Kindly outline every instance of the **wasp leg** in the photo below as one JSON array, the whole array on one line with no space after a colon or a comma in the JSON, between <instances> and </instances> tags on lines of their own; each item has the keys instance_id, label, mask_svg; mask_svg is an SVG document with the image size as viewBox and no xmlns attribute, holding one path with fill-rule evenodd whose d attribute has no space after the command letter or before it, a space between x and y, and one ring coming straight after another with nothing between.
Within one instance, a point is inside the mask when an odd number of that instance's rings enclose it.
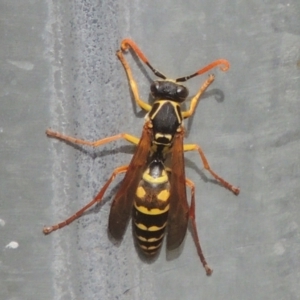
<instances>
[{"instance_id":1,"label":"wasp leg","mask_svg":"<svg viewBox=\"0 0 300 300\"><path fill-rule=\"evenodd\" d=\"M120 49L117 53L116 53L124 68L127 75L129 84L135 100L138 105L143 109L147 111L150 111L151 109L151 105L150 105L145 102L140 98L138 89L137 84L133 77L132 72L129 65L126 60L121 51Z\"/></svg>"},{"instance_id":2,"label":"wasp leg","mask_svg":"<svg viewBox=\"0 0 300 300\"><path fill-rule=\"evenodd\" d=\"M194 184L191 180L187 179L186 180L186 184L191 190L191 203L189 211L189 216L191 221L193 237L197 251L197 252L202 264L206 271L206 273L209 277L211 275L213 271L209 266L205 258L201 247L195 219L195 188Z\"/></svg>"},{"instance_id":3,"label":"wasp leg","mask_svg":"<svg viewBox=\"0 0 300 300\"><path fill-rule=\"evenodd\" d=\"M234 186L215 173L210 167L208 162L201 147L195 144L188 144L184 145L184 151L198 151L199 154L202 160L203 165L206 170L211 173L212 176L218 181L226 188L233 192L236 195L238 195L240 191L240 189L239 188Z\"/></svg>"},{"instance_id":4,"label":"wasp leg","mask_svg":"<svg viewBox=\"0 0 300 300\"><path fill-rule=\"evenodd\" d=\"M68 142L73 144L86 145L93 147L98 147L100 146L116 140L119 139L124 139L128 141L133 144L137 145L139 143L139 139L133 136L126 133L121 133L117 135L101 139L93 142L75 138L70 136L64 135L58 132L53 131L49 129L46 130L46 135L49 137L55 138L63 141Z\"/></svg>"},{"instance_id":5,"label":"wasp leg","mask_svg":"<svg viewBox=\"0 0 300 300\"><path fill-rule=\"evenodd\" d=\"M128 169L128 165L124 166L122 166L115 169L112 174L110 178L108 180L94 199L70 217L62 222L55 225L49 226L45 226L43 229L43 233L47 235L54 231L62 228L68 225L75 220L81 216L88 209L92 206L97 203L100 203L107 189L111 183L115 178L117 175L126 172Z\"/></svg>"},{"instance_id":6,"label":"wasp leg","mask_svg":"<svg viewBox=\"0 0 300 300\"><path fill-rule=\"evenodd\" d=\"M202 85L197 93L192 99L190 103L190 107L189 110L185 111L182 112L182 114L183 118L187 118L191 116L195 111L197 105L201 96L205 91L213 82L215 78L215 76L211 74L208 78Z\"/></svg>"}]
</instances>

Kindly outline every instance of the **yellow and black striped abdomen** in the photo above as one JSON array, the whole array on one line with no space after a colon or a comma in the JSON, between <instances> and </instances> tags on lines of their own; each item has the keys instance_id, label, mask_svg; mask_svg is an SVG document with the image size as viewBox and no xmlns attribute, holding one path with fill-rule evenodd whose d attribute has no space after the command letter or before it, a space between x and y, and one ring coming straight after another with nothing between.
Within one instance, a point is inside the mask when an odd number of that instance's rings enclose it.
<instances>
[{"instance_id":1,"label":"yellow and black striped abdomen","mask_svg":"<svg viewBox=\"0 0 300 300\"><path fill-rule=\"evenodd\" d=\"M145 172L143 173L143 177L138 186L134 202L133 213L133 226L137 243L144 254L152 256L155 255L160 248L163 240L167 223L169 208L169 203L170 189L168 175L161 160L153 160Z\"/></svg>"}]
</instances>

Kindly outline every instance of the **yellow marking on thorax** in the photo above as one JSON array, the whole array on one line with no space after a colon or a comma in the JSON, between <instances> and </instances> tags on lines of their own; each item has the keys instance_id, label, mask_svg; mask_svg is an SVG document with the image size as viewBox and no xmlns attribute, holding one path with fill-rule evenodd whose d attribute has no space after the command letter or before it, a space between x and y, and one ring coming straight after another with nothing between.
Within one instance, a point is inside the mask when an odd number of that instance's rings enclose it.
<instances>
[{"instance_id":1,"label":"yellow marking on thorax","mask_svg":"<svg viewBox=\"0 0 300 300\"><path fill-rule=\"evenodd\" d=\"M167 102L171 104L173 107L176 114L177 120L178 120L180 124L182 120L182 116L179 114L178 113L178 109L177 109L178 107L180 112L181 111L181 107L180 104L171 100L156 100L153 105L157 103L160 105L158 107L151 117L151 120L155 119L155 118L157 114L160 110L163 105Z\"/></svg>"},{"instance_id":2,"label":"yellow marking on thorax","mask_svg":"<svg viewBox=\"0 0 300 300\"><path fill-rule=\"evenodd\" d=\"M170 134L156 133L154 137L154 141L158 140L160 138L166 138L170 143L172 139L172 135Z\"/></svg>"}]
</instances>

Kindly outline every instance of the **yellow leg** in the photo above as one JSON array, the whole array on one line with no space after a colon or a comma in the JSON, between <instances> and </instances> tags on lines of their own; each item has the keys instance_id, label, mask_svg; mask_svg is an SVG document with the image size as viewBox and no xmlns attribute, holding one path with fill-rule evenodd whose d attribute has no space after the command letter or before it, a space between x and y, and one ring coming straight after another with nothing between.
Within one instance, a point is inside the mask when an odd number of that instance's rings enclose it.
<instances>
[{"instance_id":1,"label":"yellow leg","mask_svg":"<svg viewBox=\"0 0 300 300\"><path fill-rule=\"evenodd\" d=\"M151 110L151 105L150 105L145 102L140 98L138 88L136 82L133 78L133 76L130 67L122 53L120 49L117 53L116 53L124 68L127 75L129 84L135 100L138 105L143 109L147 111L147 112Z\"/></svg>"},{"instance_id":2,"label":"yellow leg","mask_svg":"<svg viewBox=\"0 0 300 300\"><path fill-rule=\"evenodd\" d=\"M188 144L184 145L184 151L198 151L199 154L202 160L203 165L206 170L218 181L226 188L233 192L236 195L238 195L240 191L240 189L239 188L234 186L215 173L210 167L208 162L201 147L195 144Z\"/></svg>"},{"instance_id":3,"label":"yellow leg","mask_svg":"<svg viewBox=\"0 0 300 300\"><path fill-rule=\"evenodd\" d=\"M206 80L200 88L196 95L193 97L191 101L189 110L185 111L182 112L182 114L183 118L187 118L191 116L194 112L201 96L207 88L211 85L215 78L215 76L213 75L209 75L208 79Z\"/></svg>"},{"instance_id":4,"label":"yellow leg","mask_svg":"<svg viewBox=\"0 0 300 300\"><path fill-rule=\"evenodd\" d=\"M55 138L63 141L68 142L73 144L86 145L93 147L98 147L102 145L106 144L112 141L114 141L118 139L124 139L133 144L138 145L139 141L139 139L133 136L126 133L121 133L117 135L101 139L93 142L79 139L69 136L61 134L61 133L53 131L49 129L46 130L46 135L49 137Z\"/></svg>"}]
</instances>

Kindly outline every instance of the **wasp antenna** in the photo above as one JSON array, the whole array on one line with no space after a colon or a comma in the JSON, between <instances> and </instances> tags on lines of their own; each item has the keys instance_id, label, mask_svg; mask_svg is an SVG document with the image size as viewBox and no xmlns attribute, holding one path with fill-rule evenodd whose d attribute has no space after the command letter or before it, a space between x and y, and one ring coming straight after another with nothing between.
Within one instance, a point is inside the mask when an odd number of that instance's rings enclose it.
<instances>
[{"instance_id":1,"label":"wasp antenna","mask_svg":"<svg viewBox=\"0 0 300 300\"><path fill-rule=\"evenodd\" d=\"M137 56L148 66L157 77L164 79L168 78L160 72L154 68L152 66L149 62L148 60L143 53L135 43L135 42L130 39L124 39L121 43L121 48L123 51L127 51L130 48L134 51Z\"/></svg>"},{"instance_id":2,"label":"wasp antenna","mask_svg":"<svg viewBox=\"0 0 300 300\"><path fill-rule=\"evenodd\" d=\"M227 60L223 59L220 59L213 62L201 69L191 75L184 77L177 78L175 81L178 82L184 82L196 76L203 74L207 72L213 68L220 65L224 65L219 67L222 71L226 71L230 68L230 64Z\"/></svg>"}]
</instances>

